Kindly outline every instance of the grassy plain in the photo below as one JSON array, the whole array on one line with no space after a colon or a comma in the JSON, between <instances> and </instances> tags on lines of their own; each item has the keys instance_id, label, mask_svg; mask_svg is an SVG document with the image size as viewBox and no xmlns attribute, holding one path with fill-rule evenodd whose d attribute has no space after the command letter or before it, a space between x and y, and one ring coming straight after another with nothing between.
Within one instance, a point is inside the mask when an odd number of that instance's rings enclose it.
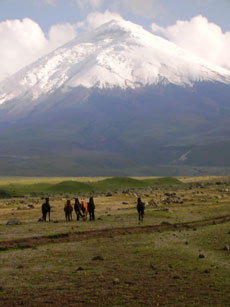
<instances>
[{"instance_id":1,"label":"grassy plain","mask_svg":"<svg viewBox=\"0 0 230 307\"><path fill-rule=\"evenodd\" d=\"M230 266L230 251L226 249L230 244L230 177L206 177L192 178L180 177L179 182L173 178L92 178L88 180L76 178L35 178L30 180L22 177L18 182L15 178L1 178L0 183L1 189L19 185L21 192L37 184L40 186L32 196L0 199L0 306L165 306L229 306ZM75 221L75 213L72 222L65 222L63 208L66 198L87 197L92 191L91 183L95 185L96 222ZM42 198L37 195L46 186L60 188L59 194L56 189L50 198L52 209L50 222L40 224ZM136 198L138 194L146 203L153 198L158 199L159 207L146 206L144 222L138 222L136 207ZM91 185L88 191L78 190L71 194L73 182ZM7 225L8 220L20 220L20 225ZM69 192L63 192L62 188L70 187ZM28 205L34 205L33 209L28 209ZM44 190L42 195L48 190Z\"/></svg>"}]
</instances>

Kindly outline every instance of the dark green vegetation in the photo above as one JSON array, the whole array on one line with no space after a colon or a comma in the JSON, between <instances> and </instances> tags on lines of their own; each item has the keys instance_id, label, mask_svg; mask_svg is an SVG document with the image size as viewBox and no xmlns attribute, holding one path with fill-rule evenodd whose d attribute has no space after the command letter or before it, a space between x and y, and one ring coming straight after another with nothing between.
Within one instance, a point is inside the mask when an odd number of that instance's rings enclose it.
<instances>
[{"instance_id":1,"label":"dark green vegetation","mask_svg":"<svg viewBox=\"0 0 230 307\"><path fill-rule=\"evenodd\" d=\"M121 191L127 189L142 189L155 186L162 185L176 185L181 183L178 179L170 177L162 178L140 180L127 177L116 177L97 181L93 182L82 182L73 180L69 181L60 182L55 184L47 183L46 182L33 184L19 184L15 183L4 185L0 188L0 197L4 198L8 196L14 197L15 196L34 195L59 194L69 193L73 194L82 193L87 193L111 191Z\"/></svg>"},{"instance_id":2,"label":"dark green vegetation","mask_svg":"<svg viewBox=\"0 0 230 307\"><path fill-rule=\"evenodd\" d=\"M0 167L2 175L50 176L151 176L155 174L165 176L215 174L230 174L230 128L229 124L230 110L229 98L230 94L230 86L225 84L204 82L191 88L172 85L141 88L134 91L130 89L126 91L116 89L104 91L93 89L77 88L67 95L60 92L49 98L41 105L33 106L32 102L14 101L9 104L0 106ZM27 103L32 108L23 108L23 103Z\"/></svg>"},{"instance_id":3,"label":"dark green vegetation","mask_svg":"<svg viewBox=\"0 0 230 307\"><path fill-rule=\"evenodd\" d=\"M139 223L137 218L135 189L130 189L123 193L113 193L113 197L107 197L103 194L95 197L96 209L96 222L80 221L65 222L63 209L64 201L63 196L54 195L51 199L53 209L50 223L38 223L37 219L41 214L41 199L34 197L0 200L0 305L8 307L21 306L79 306L106 307L115 306L119 307L130 306L136 307L143 306L229 306L230 266L229 260L230 254L230 178L183 178L183 184L173 184L172 178L160 178L157 185L155 179L137 180L130 178L113 178L93 182L105 188L123 185L136 186L143 200L148 201L154 197L159 201L159 208L147 206L143 223ZM7 219L20 219L21 225L6 225ZM16 210L21 206L26 207L27 204L35 204L32 210ZM175 201L179 198L184 202L179 204ZM62 188L70 186L65 181ZM50 183L52 187L61 185ZM169 204L164 203L169 196Z\"/></svg>"}]
</instances>

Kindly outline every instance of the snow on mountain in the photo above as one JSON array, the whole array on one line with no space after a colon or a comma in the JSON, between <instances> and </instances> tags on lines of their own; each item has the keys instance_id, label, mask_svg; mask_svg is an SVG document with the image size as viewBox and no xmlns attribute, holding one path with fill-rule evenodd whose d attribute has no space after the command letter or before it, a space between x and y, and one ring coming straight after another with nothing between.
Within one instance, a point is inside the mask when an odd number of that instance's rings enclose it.
<instances>
[{"instance_id":1,"label":"snow on mountain","mask_svg":"<svg viewBox=\"0 0 230 307\"><path fill-rule=\"evenodd\" d=\"M28 99L31 101L37 101L42 100L59 89L64 93L69 91L73 88L80 86L88 88L94 87L103 88L108 88L119 87L123 89L129 88L135 88L148 85L162 83L171 83L184 86L192 86L195 82L202 81L219 81L225 83L230 83L230 71L204 61L185 50L168 41L145 30L141 26L122 20L117 21L113 20L105 24L94 30L81 34L77 38L25 68L0 84L0 105L15 98Z\"/></svg>"}]
</instances>

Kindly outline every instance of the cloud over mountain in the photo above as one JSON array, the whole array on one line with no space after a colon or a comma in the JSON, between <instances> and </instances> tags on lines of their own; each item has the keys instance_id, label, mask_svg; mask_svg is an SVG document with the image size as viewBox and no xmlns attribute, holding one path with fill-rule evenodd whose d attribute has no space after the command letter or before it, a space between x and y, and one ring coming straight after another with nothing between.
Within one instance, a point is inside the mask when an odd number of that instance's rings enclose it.
<instances>
[{"instance_id":1,"label":"cloud over mountain","mask_svg":"<svg viewBox=\"0 0 230 307\"><path fill-rule=\"evenodd\" d=\"M38 24L29 18L26 18L22 20L7 20L0 23L0 37L1 41L0 56L0 64L1 68L0 73L0 80L2 80L20 69L36 60L40 57L48 53L72 39L76 36L76 25L67 24L60 24L52 26L47 38Z\"/></svg>"},{"instance_id":2,"label":"cloud over mountain","mask_svg":"<svg viewBox=\"0 0 230 307\"><path fill-rule=\"evenodd\" d=\"M158 33L162 35L171 41L183 48L189 50L198 56L203 58L213 63L229 69L230 67L230 32L223 33L222 29L217 25L213 23L209 22L207 18L200 15L195 17L188 21L178 20L175 25L170 26L165 28L161 27L154 23L151 25L153 33Z\"/></svg>"}]
</instances>

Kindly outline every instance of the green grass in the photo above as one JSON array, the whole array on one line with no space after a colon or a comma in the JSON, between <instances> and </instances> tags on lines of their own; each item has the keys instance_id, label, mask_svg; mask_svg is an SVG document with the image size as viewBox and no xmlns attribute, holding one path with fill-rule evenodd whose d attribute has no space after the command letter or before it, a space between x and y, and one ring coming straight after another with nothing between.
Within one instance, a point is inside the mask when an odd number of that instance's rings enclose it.
<instances>
[{"instance_id":1,"label":"green grass","mask_svg":"<svg viewBox=\"0 0 230 307\"><path fill-rule=\"evenodd\" d=\"M68 193L85 192L89 192L92 190L91 185L92 187L92 183L86 183L74 181L65 181L48 187L47 192L54 193L58 193L56 194L63 193Z\"/></svg>"},{"instance_id":2,"label":"green grass","mask_svg":"<svg viewBox=\"0 0 230 307\"><path fill-rule=\"evenodd\" d=\"M114 177L116 178L112 178L104 179L104 180L93 183L93 187L97 190L118 190L132 188L144 188L149 185L145 184L144 180L139 180L127 177Z\"/></svg>"},{"instance_id":3,"label":"green grass","mask_svg":"<svg viewBox=\"0 0 230 307\"><path fill-rule=\"evenodd\" d=\"M150 186L154 185L152 186L159 185L177 185L182 183L179 179L172 177L161 177L163 178L147 179L143 180L144 183L150 185Z\"/></svg>"},{"instance_id":4,"label":"green grass","mask_svg":"<svg viewBox=\"0 0 230 307\"><path fill-rule=\"evenodd\" d=\"M170 177L163 178L145 179L141 180L128 177L116 177L112 178L108 178L103 180L84 182L74 180L70 180L56 183L43 182L45 181L31 184L21 183L13 183L5 184L0 186L0 197L13 196L35 195L56 194L71 193L69 194L83 193L98 192L115 191L119 191L127 189L143 189L145 188L163 185L177 185L181 183L178 179Z\"/></svg>"},{"instance_id":5,"label":"green grass","mask_svg":"<svg viewBox=\"0 0 230 307\"><path fill-rule=\"evenodd\" d=\"M130 306L138 307L145 306L197 306L228 306L230 298L229 251L223 249L225 245L230 245L230 221L221 224L201 225L195 228L181 228L175 227L165 230L133 233L123 227L161 225L163 221L172 224L204 220L229 215L229 178L210 178L203 187L192 183L191 178L186 186L173 178L141 178L118 177L89 181L67 180L63 181L32 184L29 190L64 191L68 193L76 189L89 190L138 189L143 200L147 201L154 197L160 200L168 190L176 192L177 196L183 198L184 204L168 204L169 211L162 211L150 206L146 206L144 222L138 223L136 208L136 197L131 193L114 193L113 197L95 196L96 212L96 222L75 222L75 214L73 222L65 222L63 207L66 196L64 195L50 197L53 210L50 223L37 223L37 219L41 216L41 201L38 197L2 200L0 206L0 240L4 242L17 239L24 239L12 248L0 251L0 305L15 306L22 303L27 306L97 306L104 307L115 306L119 307ZM36 207L32 210L16 210L19 205L23 206L32 202ZM21 225L6 225L6 221L12 218L21 220ZM104 230L106 235L92 236L90 231ZM18 190L29 191L28 184L17 185ZM50 243L37 243L41 236L48 238ZM80 235L80 239L73 239L73 232L87 232ZM150 192L146 193L146 187L154 187ZM203 181L202 178L194 178L194 182ZM102 256L103 260L92 260L98 256ZM215 181L222 181L222 185L216 185ZM166 205L160 201L160 209ZM31 237L37 238L32 244ZM199 254L206 256L200 260Z\"/></svg>"},{"instance_id":6,"label":"green grass","mask_svg":"<svg viewBox=\"0 0 230 307\"><path fill-rule=\"evenodd\" d=\"M2 295L2 302L13 302L19 300L28 306L49 305L57 306L66 305L87 306L116 306L120 307L127 306L177 306L227 306L230 298L228 289L230 285L228 253L223 251L221 242L225 241L228 225L218 225L209 227L196 231L173 231L162 233L127 234L109 238L92 239L84 241L40 246L35 249L19 249L11 250L0 255L0 260L2 267L0 282L3 288ZM213 236L216 230L218 235L208 244L206 239ZM103 257L103 261L94 261L93 258L99 255ZM206 255L203 260L198 257L201 252ZM185 245L185 241L189 241L189 245Z\"/></svg>"}]
</instances>

